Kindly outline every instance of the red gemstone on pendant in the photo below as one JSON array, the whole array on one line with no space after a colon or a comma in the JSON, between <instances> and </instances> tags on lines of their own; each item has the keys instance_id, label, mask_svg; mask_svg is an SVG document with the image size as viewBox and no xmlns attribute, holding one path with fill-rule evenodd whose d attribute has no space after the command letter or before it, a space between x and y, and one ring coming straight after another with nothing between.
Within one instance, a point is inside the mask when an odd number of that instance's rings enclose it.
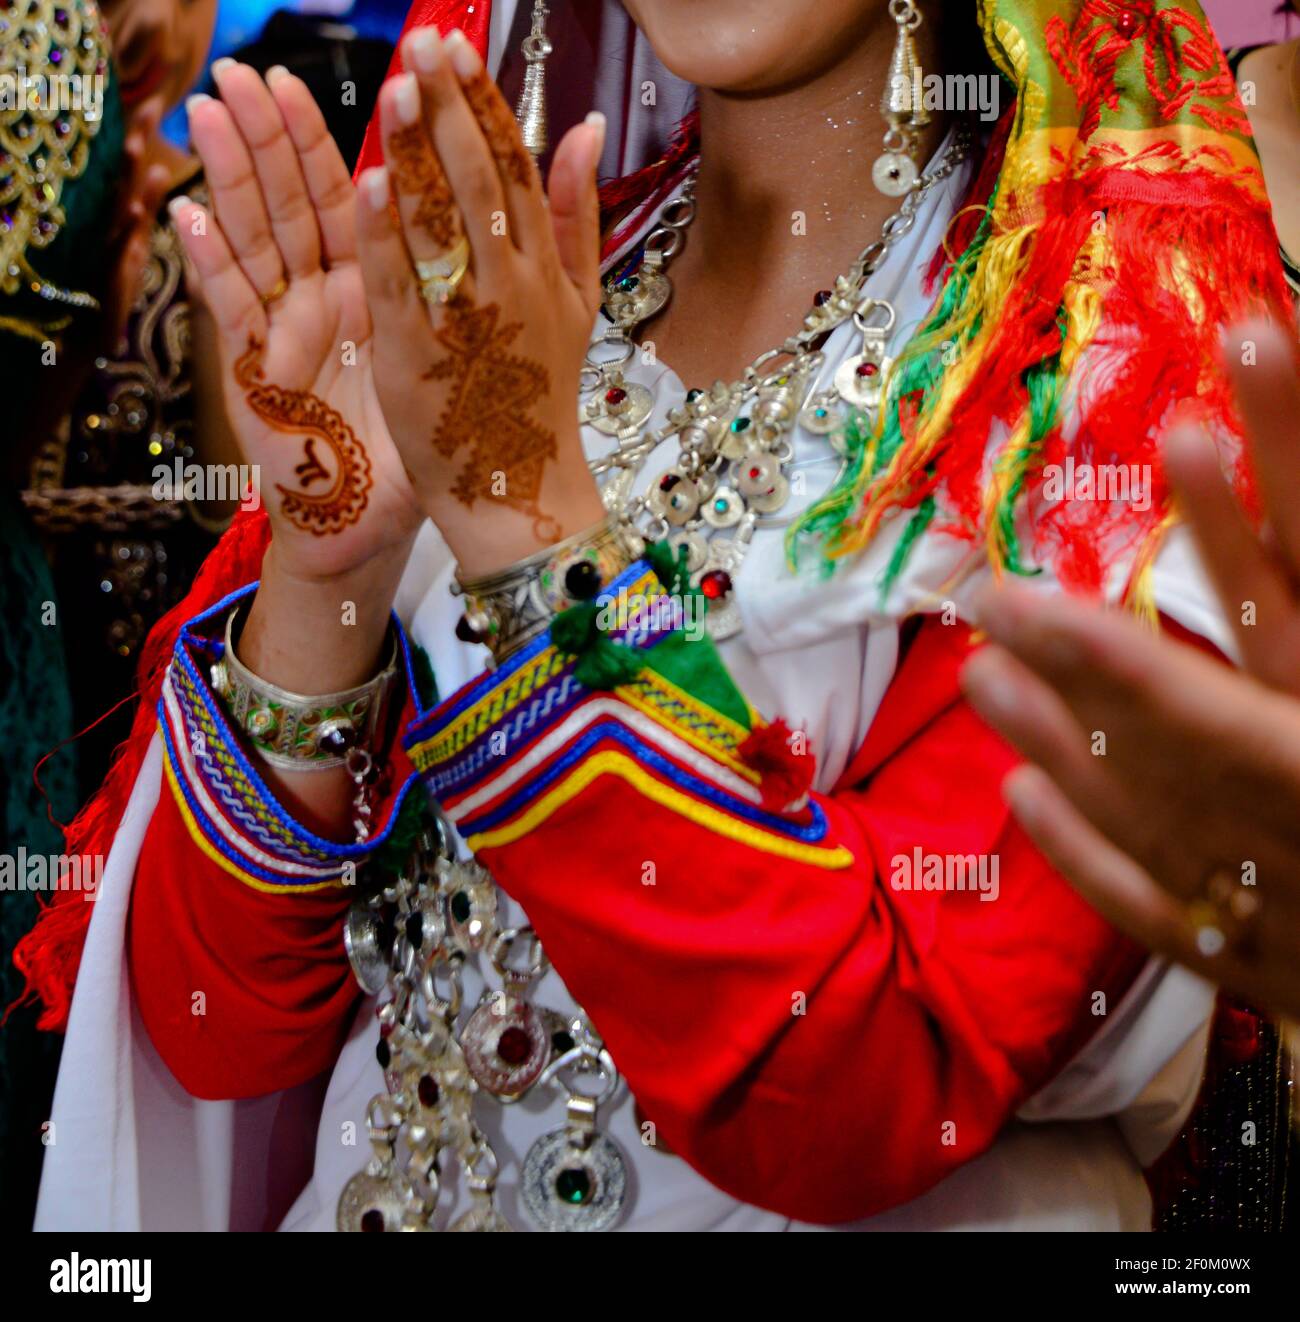
<instances>
[{"instance_id":1,"label":"red gemstone on pendant","mask_svg":"<svg viewBox=\"0 0 1300 1322\"><path fill-rule=\"evenodd\" d=\"M730 575L724 571L714 570L703 575L700 581L700 589L705 597L710 600L717 600L726 595L732 589L732 581Z\"/></svg>"},{"instance_id":2,"label":"red gemstone on pendant","mask_svg":"<svg viewBox=\"0 0 1300 1322\"><path fill-rule=\"evenodd\" d=\"M531 1053L531 1044L528 1034L520 1027L512 1026L504 1030L498 1040L496 1050L501 1059L510 1065L518 1066L528 1060Z\"/></svg>"},{"instance_id":3,"label":"red gemstone on pendant","mask_svg":"<svg viewBox=\"0 0 1300 1322\"><path fill-rule=\"evenodd\" d=\"M627 397L627 393L622 387L612 387L606 391L604 398L607 407L611 409L616 409L625 403Z\"/></svg>"},{"instance_id":4,"label":"red gemstone on pendant","mask_svg":"<svg viewBox=\"0 0 1300 1322\"><path fill-rule=\"evenodd\" d=\"M437 1106L440 1094L438 1086L434 1079L428 1075L422 1075L418 1083L418 1095L421 1103L427 1110Z\"/></svg>"},{"instance_id":5,"label":"red gemstone on pendant","mask_svg":"<svg viewBox=\"0 0 1300 1322\"><path fill-rule=\"evenodd\" d=\"M827 289L818 290L814 297L814 306L821 307L826 305L832 298L832 291Z\"/></svg>"},{"instance_id":6,"label":"red gemstone on pendant","mask_svg":"<svg viewBox=\"0 0 1300 1322\"><path fill-rule=\"evenodd\" d=\"M1137 30L1140 21L1138 16L1131 11L1126 10L1120 12L1116 19L1116 27L1121 36L1127 39L1132 37Z\"/></svg>"},{"instance_id":7,"label":"red gemstone on pendant","mask_svg":"<svg viewBox=\"0 0 1300 1322\"><path fill-rule=\"evenodd\" d=\"M879 369L876 364L869 362L862 362L856 369L855 373L858 377L869 379L877 375Z\"/></svg>"},{"instance_id":8,"label":"red gemstone on pendant","mask_svg":"<svg viewBox=\"0 0 1300 1322\"><path fill-rule=\"evenodd\" d=\"M382 1233L385 1229L385 1222L382 1212L372 1208L367 1210L362 1216L360 1222L361 1232L370 1233Z\"/></svg>"}]
</instances>

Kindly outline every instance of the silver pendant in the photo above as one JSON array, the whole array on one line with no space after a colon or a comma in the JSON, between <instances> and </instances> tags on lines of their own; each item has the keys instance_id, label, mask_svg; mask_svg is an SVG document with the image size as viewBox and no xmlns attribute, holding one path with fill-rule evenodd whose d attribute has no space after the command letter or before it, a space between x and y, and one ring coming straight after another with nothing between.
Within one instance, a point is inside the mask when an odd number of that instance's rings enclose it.
<instances>
[{"instance_id":1,"label":"silver pendant","mask_svg":"<svg viewBox=\"0 0 1300 1322\"><path fill-rule=\"evenodd\" d=\"M698 577L698 582L702 584L707 575L718 573L725 575L731 584L725 593L715 598L710 598L708 612L705 618L705 628L712 641L720 642L739 633L744 625L735 597L734 585L748 548L748 538L742 528L744 540L728 537L714 538L708 544L707 559ZM748 527L752 532L752 523Z\"/></svg>"},{"instance_id":2,"label":"silver pendant","mask_svg":"<svg viewBox=\"0 0 1300 1322\"><path fill-rule=\"evenodd\" d=\"M879 407L882 396L883 381L893 361L885 354L885 338L869 331L864 336L863 351L842 363L835 373L834 383L838 394L850 406L865 410L873 410Z\"/></svg>"},{"instance_id":3,"label":"silver pendant","mask_svg":"<svg viewBox=\"0 0 1300 1322\"><path fill-rule=\"evenodd\" d=\"M616 436L639 428L653 410L654 396L649 389L639 384L627 382L618 377L607 380L605 388L596 392L580 410L580 422L588 424L604 434Z\"/></svg>"},{"instance_id":4,"label":"silver pendant","mask_svg":"<svg viewBox=\"0 0 1300 1322\"><path fill-rule=\"evenodd\" d=\"M559 1129L538 1139L529 1149L523 1165L523 1201L528 1214L540 1228L548 1231L597 1232L610 1229L621 1216L626 1196L626 1165L617 1145L604 1134L594 1133L586 1147L575 1146L567 1129Z\"/></svg>"},{"instance_id":5,"label":"silver pendant","mask_svg":"<svg viewBox=\"0 0 1300 1322\"><path fill-rule=\"evenodd\" d=\"M873 183L882 194L892 197L900 197L911 191L917 181L919 172L915 163L909 156L899 152L886 152L875 161L872 173Z\"/></svg>"},{"instance_id":6,"label":"silver pendant","mask_svg":"<svg viewBox=\"0 0 1300 1322\"><path fill-rule=\"evenodd\" d=\"M336 1225L340 1232L396 1232L403 1228L407 1203L405 1196L390 1180L362 1171L352 1177L345 1186L340 1196L336 1216Z\"/></svg>"},{"instance_id":7,"label":"silver pendant","mask_svg":"<svg viewBox=\"0 0 1300 1322\"><path fill-rule=\"evenodd\" d=\"M704 504L701 510L702 517L707 524L716 529L723 529L735 526L745 515L745 502L735 491L726 486L719 486Z\"/></svg>"},{"instance_id":8,"label":"silver pendant","mask_svg":"<svg viewBox=\"0 0 1300 1322\"><path fill-rule=\"evenodd\" d=\"M814 435L831 435L843 425L843 413L836 408L837 396L833 391L817 394L800 413L798 421L805 430Z\"/></svg>"},{"instance_id":9,"label":"silver pendant","mask_svg":"<svg viewBox=\"0 0 1300 1322\"><path fill-rule=\"evenodd\" d=\"M639 324L652 318L667 304L671 295L671 283L667 276L644 261L638 270L605 287L604 307L611 320L618 326L629 332Z\"/></svg>"},{"instance_id":10,"label":"silver pendant","mask_svg":"<svg viewBox=\"0 0 1300 1322\"><path fill-rule=\"evenodd\" d=\"M550 1060L551 1052L550 1036L539 1014L530 1004L507 992L489 992L470 1016L460 1037L460 1043L469 1072L483 1088L502 1100L513 1100L523 1095L537 1079Z\"/></svg>"},{"instance_id":11,"label":"silver pendant","mask_svg":"<svg viewBox=\"0 0 1300 1322\"><path fill-rule=\"evenodd\" d=\"M451 876L446 888L448 896L446 908L447 920L451 936L468 950L476 951L482 948L495 930L497 899L496 889L487 873L475 863L457 861L452 866Z\"/></svg>"},{"instance_id":12,"label":"silver pendant","mask_svg":"<svg viewBox=\"0 0 1300 1322\"><path fill-rule=\"evenodd\" d=\"M351 906L346 917L344 932L344 946L354 975L361 989L368 995L376 995L383 990L390 973L390 955L393 938L393 931L385 925L378 912L363 901L358 901Z\"/></svg>"}]
</instances>

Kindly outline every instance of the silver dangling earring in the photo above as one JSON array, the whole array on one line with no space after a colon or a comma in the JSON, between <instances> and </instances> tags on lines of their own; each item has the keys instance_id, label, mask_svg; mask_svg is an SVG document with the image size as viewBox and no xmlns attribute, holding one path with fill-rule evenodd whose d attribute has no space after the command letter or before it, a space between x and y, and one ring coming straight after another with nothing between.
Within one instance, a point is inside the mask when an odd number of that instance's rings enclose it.
<instances>
[{"instance_id":1,"label":"silver dangling earring","mask_svg":"<svg viewBox=\"0 0 1300 1322\"><path fill-rule=\"evenodd\" d=\"M897 35L881 106L888 127L883 140L883 152L873 166L873 182L879 191L890 198L907 194L917 183L919 169L914 158L919 131L930 123L921 94L921 73L913 35L923 22L921 13L910 0L890 0L889 13L896 23Z\"/></svg>"},{"instance_id":2,"label":"silver dangling earring","mask_svg":"<svg viewBox=\"0 0 1300 1322\"><path fill-rule=\"evenodd\" d=\"M523 41L521 49L526 62L526 70L515 113L525 147L536 160L546 151L548 144L548 131L545 84L545 62L554 49L544 29L549 6L543 0L534 0L530 35Z\"/></svg>"}]
</instances>

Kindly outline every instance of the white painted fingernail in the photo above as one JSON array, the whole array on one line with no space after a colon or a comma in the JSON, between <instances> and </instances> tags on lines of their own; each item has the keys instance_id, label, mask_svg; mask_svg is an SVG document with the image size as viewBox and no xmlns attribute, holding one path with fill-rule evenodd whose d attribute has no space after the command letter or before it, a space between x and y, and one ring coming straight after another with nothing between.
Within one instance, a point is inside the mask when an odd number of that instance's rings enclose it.
<instances>
[{"instance_id":1,"label":"white painted fingernail","mask_svg":"<svg viewBox=\"0 0 1300 1322\"><path fill-rule=\"evenodd\" d=\"M463 80L468 80L474 77L482 67L478 52L461 30L456 29L448 35L445 43L449 58L458 77Z\"/></svg>"},{"instance_id":2,"label":"white painted fingernail","mask_svg":"<svg viewBox=\"0 0 1300 1322\"><path fill-rule=\"evenodd\" d=\"M591 111L585 118L585 123L596 129L594 155L598 160L603 150L606 135L607 125L606 117L601 111Z\"/></svg>"},{"instance_id":3,"label":"white painted fingernail","mask_svg":"<svg viewBox=\"0 0 1300 1322\"><path fill-rule=\"evenodd\" d=\"M182 209L183 209L193 204L188 195L182 195L172 199L168 204L167 208L169 215L175 218Z\"/></svg>"},{"instance_id":4,"label":"white painted fingernail","mask_svg":"<svg viewBox=\"0 0 1300 1322\"><path fill-rule=\"evenodd\" d=\"M362 180L362 186L368 203L374 211L381 211L387 207L390 195L388 173L385 167L375 167L365 173Z\"/></svg>"},{"instance_id":5,"label":"white painted fingernail","mask_svg":"<svg viewBox=\"0 0 1300 1322\"><path fill-rule=\"evenodd\" d=\"M225 74L228 70L236 65L237 61L230 57L222 57L213 63L211 70L212 76L219 81L220 77Z\"/></svg>"},{"instance_id":6,"label":"white painted fingernail","mask_svg":"<svg viewBox=\"0 0 1300 1322\"><path fill-rule=\"evenodd\" d=\"M412 125L420 118L420 96L418 86L413 75L405 74L398 79L393 98L393 104L399 122L405 125Z\"/></svg>"},{"instance_id":7,"label":"white painted fingernail","mask_svg":"<svg viewBox=\"0 0 1300 1322\"><path fill-rule=\"evenodd\" d=\"M441 44L436 28L426 27L416 31L410 39L409 50L412 64L420 73L429 74L434 73L438 66L441 48Z\"/></svg>"},{"instance_id":8,"label":"white painted fingernail","mask_svg":"<svg viewBox=\"0 0 1300 1322\"><path fill-rule=\"evenodd\" d=\"M268 85L273 85L284 78L289 76L289 71L284 65L276 65L268 69L265 75L265 80Z\"/></svg>"},{"instance_id":9,"label":"white painted fingernail","mask_svg":"<svg viewBox=\"0 0 1300 1322\"><path fill-rule=\"evenodd\" d=\"M187 98L185 105L187 115L192 114L197 107L212 100L210 96L204 93L196 93Z\"/></svg>"}]
</instances>

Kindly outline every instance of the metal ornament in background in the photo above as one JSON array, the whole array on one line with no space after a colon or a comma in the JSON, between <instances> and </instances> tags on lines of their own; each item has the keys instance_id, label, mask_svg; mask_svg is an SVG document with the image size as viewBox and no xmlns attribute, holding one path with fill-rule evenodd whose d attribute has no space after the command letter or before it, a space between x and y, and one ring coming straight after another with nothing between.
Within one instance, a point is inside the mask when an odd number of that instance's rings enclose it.
<instances>
[{"instance_id":1,"label":"metal ornament in background","mask_svg":"<svg viewBox=\"0 0 1300 1322\"><path fill-rule=\"evenodd\" d=\"M485 868L457 856L452 828L438 815L435 828L424 832L406 868L376 893L354 903L345 924L345 948L362 991L379 997L377 1058L384 1073L385 1091L372 1097L366 1110L371 1161L344 1186L335 1217L340 1231L437 1231L442 1187L453 1162L459 1165L469 1206L445 1228L453 1232L512 1230L496 1203L498 1159L474 1113L481 1104L509 1105L552 1090L564 1100L565 1124L535 1141L522 1159L521 1202L535 1225L544 1230L606 1230L617 1224L627 1199L627 1162L615 1142L598 1129L599 1115L618 1094L621 1082L613 1061L581 1011L571 1015L533 1004L532 989L550 967L533 929L500 927L495 885ZM467 963L480 955L490 963L500 985L487 984L478 1004L466 1013L460 974Z\"/></svg>"},{"instance_id":2,"label":"metal ornament in background","mask_svg":"<svg viewBox=\"0 0 1300 1322\"><path fill-rule=\"evenodd\" d=\"M531 31L520 46L527 65L515 113L524 146L535 159L544 154L548 145L548 128L545 81L545 62L554 49L544 29L549 7L541 0L535 0L532 13Z\"/></svg>"},{"instance_id":3,"label":"metal ornament in background","mask_svg":"<svg viewBox=\"0 0 1300 1322\"><path fill-rule=\"evenodd\" d=\"M695 174L662 209L658 225L645 239L640 266L606 280L604 310L612 325L589 349L581 378L580 422L616 438L617 448L590 463L607 509L620 515L628 544L665 540L674 548L686 547L690 584L708 599L707 631L717 641L739 633L743 623L731 589L756 530L784 527L792 520L782 512L792 493L794 427L828 439L831 448L844 456L843 428L850 415L863 413L873 426L891 362L886 348L897 318L891 304L863 292L893 244L913 228L922 196L956 169L970 151L971 134L961 123L941 161L911 185L899 209L884 222L879 238L862 251L848 271L817 296L799 331L752 362L738 381L690 391L683 405L669 411L665 426L644 430L654 408L653 392L624 378L640 328L668 304L673 289L667 272L695 215ZM831 388L809 395L825 363L821 347L830 332L851 318L863 336L861 349L838 368ZM639 496L632 490L651 453L670 436L681 446L677 461Z\"/></svg>"},{"instance_id":4,"label":"metal ornament in background","mask_svg":"<svg viewBox=\"0 0 1300 1322\"><path fill-rule=\"evenodd\" d=\"M873 182L880 192L889 197L902 196L915 186L918 174L915 154L920 131L930 123L920 91L920 68L916 53L914 34L922 22L922 15L910 0L891 0L888 11L896 24L896 39L881 103L881 111L888 125L883 141L883 152L873 165Z\"/></svg>"}]
</instances>

